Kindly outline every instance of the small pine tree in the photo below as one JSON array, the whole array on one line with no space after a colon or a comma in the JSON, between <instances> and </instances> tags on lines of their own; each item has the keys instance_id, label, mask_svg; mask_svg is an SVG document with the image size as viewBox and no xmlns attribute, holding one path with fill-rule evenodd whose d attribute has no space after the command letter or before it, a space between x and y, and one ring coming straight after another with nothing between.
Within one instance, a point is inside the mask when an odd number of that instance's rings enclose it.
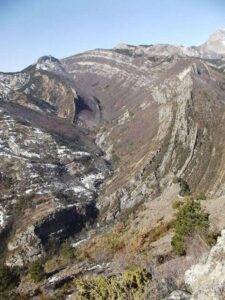
<instances>
[{"instance_id":1,"label":"small pine tree","mask_svg":"<svg viewBox=\"0 0 225 300\"><path fill-rule=\"evenodd\" d=\"M73 260L74 258L75 260L75 251L73 247L72 247L68 241L67 241L63 243L60 250L60 255L65 261L69 262Z\"/></svg>"},{"instance_id":2,"label":"small pine tree","mask_svg":"<svg viewBox=\"0 0 225 300\"><path fill-rule=\"evenodd\" d=\"M179 191L180 196L186 196L190 195L190 188L188 184L183 178L179 178L178 180L180 187L180 193Z\"/></svg>"},{"instance_id":3,"label":"small pine tree","mask_svg":"<svg viewBox=\"0 0 225 300\"><path fill-rule=\"evenodd\" d=\"M185 254L185 238L192 235L196 233L200 234L203 236L207 237L209 228L209 214L205 213L201 208L200 202L192 199L188 199L186 203L183 206L179 207L174 224L174 231L175 233L172 239L171 244L174 250L177 254L181 255Z\"/></svg>"}]
</instances>

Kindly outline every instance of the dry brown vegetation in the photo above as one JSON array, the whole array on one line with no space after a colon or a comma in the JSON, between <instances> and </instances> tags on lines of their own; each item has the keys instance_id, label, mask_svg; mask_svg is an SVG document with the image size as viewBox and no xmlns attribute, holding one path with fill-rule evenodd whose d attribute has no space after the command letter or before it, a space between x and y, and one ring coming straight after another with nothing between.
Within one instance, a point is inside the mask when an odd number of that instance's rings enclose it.
<instances>
[{"instance_id":1,"label":"dry brown vegetation","mask_svg":"<svg viewBox=\"0 0 225 300\"><path fill-rule=\"evenodd\" d=\"M159 239L168 233L171 228L171 223L160 221L155 228L138 228L135 231L128 226L123 223L120 223L114 226L114 228L109 232L99 235L95 237L90 241L83 245L78 251L77 259L82 259L94 262L100 262L112 260L119 262L119 264L126 265L134 264L137 262L136 258L139 257L144 265L147 260L148 262L151 248L151 244Z\"/></svg>"},{"instance_id":2,"label":"dry brown vegetation","mask_svg":"<svg viewBox=\"0 0 225 300\"><path fill-rule=\"evenodd\" d=\"M124 300L129 299L133 300L138 299L143 299L146 287L147 287L151 280L151 275L144 269L138 268L134 268L129 270L124 271L121 275L116 276L112 276L108 278L101 276L92 277L75 280L75 285L78 290L78 295L77 299L87 299L92 300L97 299L101 300L114 299L119 299Z\"/></svg>"}]
</instances>

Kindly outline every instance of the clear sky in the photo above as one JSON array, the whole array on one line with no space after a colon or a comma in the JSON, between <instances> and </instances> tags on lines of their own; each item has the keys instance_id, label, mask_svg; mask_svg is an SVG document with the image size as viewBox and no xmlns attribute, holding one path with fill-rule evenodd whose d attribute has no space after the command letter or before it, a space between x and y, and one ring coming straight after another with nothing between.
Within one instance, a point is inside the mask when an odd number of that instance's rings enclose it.
<instances>
[{"instance_id":1,"label":"clear sky","mask_svg":"<svg viewBox=\"0 0 225 300\"><path fill-rule=\"evenodd\" d=\"M82 51L97 48L110 48L121 42L137 44L168 43L190 45L197 45L203 43L211 33L220 28L225 26L225 0L0 0L0 71L17 71L34 62L39 56L51 54L56 57L60 58L75 54Z\"/></svg>"}]
</instances>

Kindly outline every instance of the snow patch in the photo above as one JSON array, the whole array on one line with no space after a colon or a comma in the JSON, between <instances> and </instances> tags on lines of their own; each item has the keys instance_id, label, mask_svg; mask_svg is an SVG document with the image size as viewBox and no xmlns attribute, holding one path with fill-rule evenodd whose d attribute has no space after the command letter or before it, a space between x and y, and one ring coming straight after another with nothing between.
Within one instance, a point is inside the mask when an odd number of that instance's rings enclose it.
<instances>
[{"instance_id":1,"label":"snow patch","mask_svg":"<svg viewBox=\"0 0 225 300\"><path fill-rule=\"evenodd\" d=\"M97 173L99 174L91 174L86 176L81 179L81 181L87 189L91 190L95 190L95 184L103 180L104 179L104 175L101 173Z\"/></svg>"},{"instance_id":2,"label":"snow patch","mask_svg":"<svg viewBox=\"0 0 225 300\"><path fill-rule=\"evenodd\" d=\"M1 204L0 206L0 227L4 228L3 227L5 226L6 222L6 221L8 217L5 210Z\"/></svg>"},{"instance_id":3,"label":"snow patch","mask_svg":"<svg viewBox=\"0 0 225 300\"><path fill-rule=\"evenodd\" d=\"M88 238L84 239L83 239L71 244L72 247L75 248L80 245L87 241L88 240L90 239Z\"/></svg>"}]
</instances>

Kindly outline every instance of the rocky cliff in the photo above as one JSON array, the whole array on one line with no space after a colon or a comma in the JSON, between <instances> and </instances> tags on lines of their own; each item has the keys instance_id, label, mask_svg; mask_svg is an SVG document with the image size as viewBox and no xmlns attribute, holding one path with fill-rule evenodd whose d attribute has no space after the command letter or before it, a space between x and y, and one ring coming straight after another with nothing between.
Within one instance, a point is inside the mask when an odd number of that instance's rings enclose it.
<instances>
[{"instance_id":1,"label":"rocky cliff","mask_svg":"<svg viewBox=\"0 0 225 300\"><path fill-rule=\"evenodd\" d=\"M197 262L201 252L209 251L203 247L198 255L193 255L194 243L185 258L176 257L171 249L172 225L174 214L173 204L179 193L178 183L181 178L193 196L204 194L209 200L205 206L211 217L216 235L225 225L218 208L225 196L224 151L225 84L224 65L224 31L220 30L201 46L188 48L170 45L119 45L111 50L97 49L60 60L50 56L41 57L36 63L17 73L0 73L0 196L0 220L1 250L4 255L6 264L11 267L18 266L24 270L30 263L39 259L51 260L65 241L69 241L82 255L87 273L98 270L107 276L120 273L134 260L145 266L154 265L154 282L149 289L159 297L190 297L181 291L167 296L185 283L184 273L192 264ZM77 277L77 260L60 269L54 268L59 285ZM53 294L49 284L55 280L49 272L49 279L41 285L33 287L27 292L24 281L18 290L33 295L37 289ZM199 280L190 269L188 282L194 295L199 287ZM166 280L164 290L159 282L162 278ZM181 266L178 273L177 265Z\"/></svg>"},{"instance_id":2,"label":"rocky cliff","mask_svg":"<svg viewBox=\"0 0 225 300\"><path fill-rule=\"evenodd\" d=\"M224 230L223 230L215 246L211 250L208 255L204 255L199 264L192 266L191 269L186 272L185 276L186 282L192 292L192 298L201 300L206 299L204 300L211 299L224 299L225 295L225 291L224 289L225 285L224 272L224 261L225 239L225 234Z\"/></svg>"},{"instance_id":3,"label":"rocky cliff","mask_svg":"<svg viewBox=\"0 0 225 300\"><path fill-rule=\"evenodd\" d=\"M100 129L97 135L97 142L111 159L117 161L117 170L112 179L108 182L102 205L106 204L106 199L118 209L127 208L159 194L174 176L183 176L188 182L192 190L198 190L214 194L222 194L223 186L222 181L216 182L219 176L211 172L224 172L214 165L222 166L221 160L223 156L220 149L222 126L224 103L224 77L220 69L221 63L191 57L186 53L180 53L180 48L175 48L173 52L162 52L160 46L121 47L110 50L99 50L91 51L62 60L64 67L73 78L76 84L76 88L87 107L92 102L99 101L101 113ZM80 113L84 124L91 114L96 115L96 110L84 111ZM117 199L116 193L122 201ZM220 141L215 142L218 136ZM152 48L156 47L153 52Z\"/></svg>"}]
</instances>

